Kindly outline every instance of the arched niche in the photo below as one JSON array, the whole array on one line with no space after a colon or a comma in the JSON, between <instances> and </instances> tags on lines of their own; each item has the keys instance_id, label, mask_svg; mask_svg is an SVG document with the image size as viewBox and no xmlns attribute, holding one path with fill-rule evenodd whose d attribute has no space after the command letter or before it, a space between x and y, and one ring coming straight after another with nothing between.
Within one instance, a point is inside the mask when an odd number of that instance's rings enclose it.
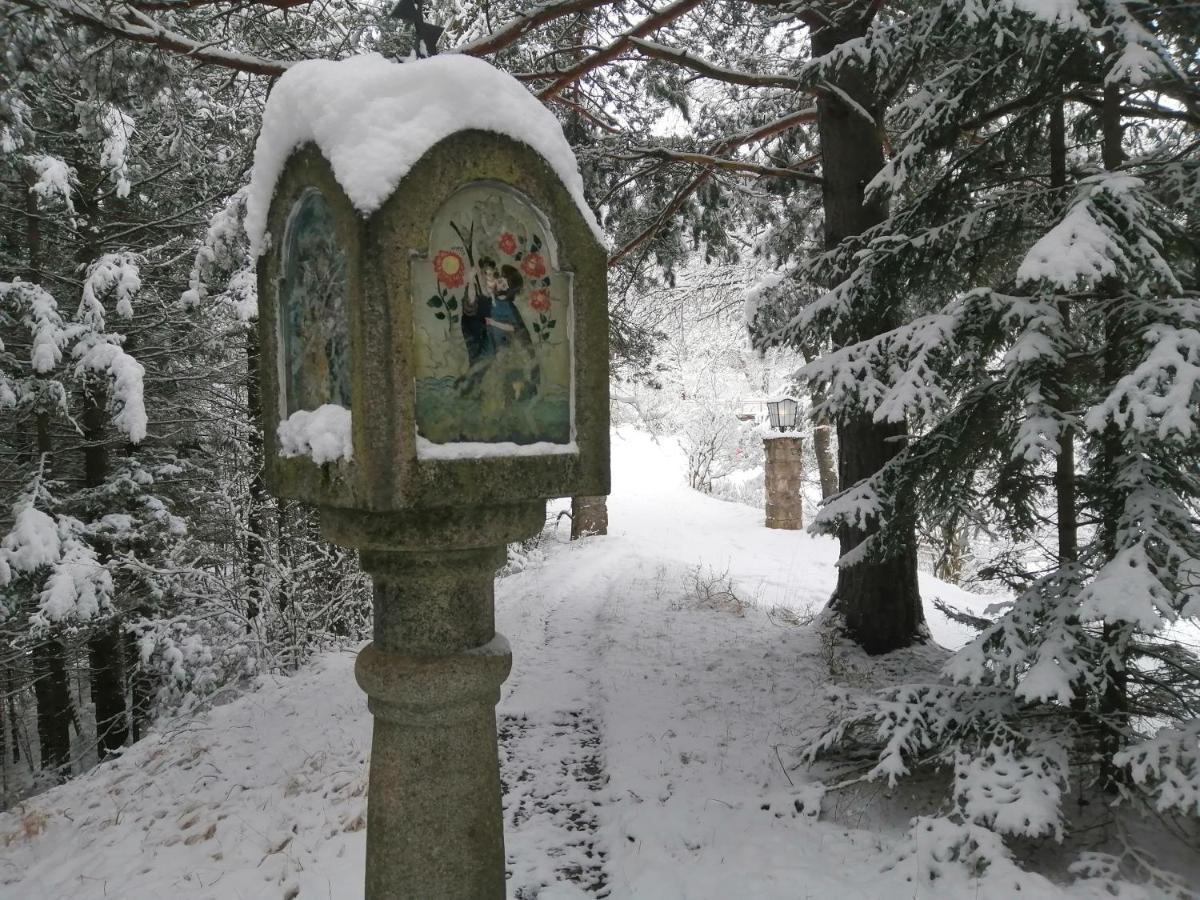
<instances>
[{"instance_id":1,"label":"arched niche","mask_svg":"<svg viewBox=\"0 0 1200 900\"><path fill-rule=\"evenodd\" d=\"M280 342L279 359L284 418L299 410L314 410L327 403L351 408L351 351L347 287L347 260L329 205L321 191L310 187L302 191L289 212L283 239L278 309Z\"/></svg>"},{"instance_id":2,"label":"arched niche","mask_svg":"<svg viewBox=\"0 0 1200 900\"><path fill-rule=\"evenodd\" d=\"M569 444L573 438L573 322L571 274L560 270L556 241L547 218L523 194L500 182L478 181L467 185L448 198L431 220L428 247L414 257L412 268L415 414L418 436L432 443Z\"/></svg>"}]
</instances>

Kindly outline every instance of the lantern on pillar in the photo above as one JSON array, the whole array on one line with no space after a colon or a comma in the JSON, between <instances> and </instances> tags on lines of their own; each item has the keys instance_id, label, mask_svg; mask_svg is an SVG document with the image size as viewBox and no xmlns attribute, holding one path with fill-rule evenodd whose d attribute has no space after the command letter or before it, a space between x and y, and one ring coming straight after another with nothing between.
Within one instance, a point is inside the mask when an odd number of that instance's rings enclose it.
<instances>
[{"instance_id":1,"label":"lantern on pillar","mask_svg":"<svg viewBox=\"0 0 1200 900\"><path fill-rule=\"evenodd\" d=\"M781 432L788 432L795 429L799 404L796 400L789 397L785 397L777 400L767 401L768 416L771 427L775 430Z\"/></svg>"},{"instance_id":2,"label":"lantern on pillar","mask_svg":"<svg viewBox=\"0 0 1200 900\"><path fill-rule=\"evenodd\" d=\"M803 517L801 487L803 482L803 450L801 437L795 433L799 403L795 399L786 397L767 402L769 422L774 434L764 434L765 466L765 523L767 527L790 530L803 528Z\"/></svg>"}]
</instances>

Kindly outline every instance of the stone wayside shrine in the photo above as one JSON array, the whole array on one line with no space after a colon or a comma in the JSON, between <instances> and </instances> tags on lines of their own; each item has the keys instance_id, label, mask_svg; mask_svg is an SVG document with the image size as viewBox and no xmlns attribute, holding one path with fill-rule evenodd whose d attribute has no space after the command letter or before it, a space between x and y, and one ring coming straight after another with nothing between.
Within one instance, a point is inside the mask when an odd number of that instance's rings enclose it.
<instances>
[{"instance_id":1,"label":"stone wayside shrine","mask_svg":"<svg viewBox=\"0 0 1200 900\"><path fill-rule=\"evenodd\" d=\"M374 718L368 809L366 897L419 900L505 897L505 865L495 706L512 661L508 643L494 628L494 575L506 560L506 544L536 535L544 526L546 498L609 493L606 255L572 155L553 116L518 83L477 59L447 56L399 65L371 55L342 62L302 62L277 82L266 110L247 206L247 228L258 263L262 387L267 481L273 493L317 505L327 539L358 551L374 582L374 640L359 655L355 673Z\"/></svg>"}]
</instances>

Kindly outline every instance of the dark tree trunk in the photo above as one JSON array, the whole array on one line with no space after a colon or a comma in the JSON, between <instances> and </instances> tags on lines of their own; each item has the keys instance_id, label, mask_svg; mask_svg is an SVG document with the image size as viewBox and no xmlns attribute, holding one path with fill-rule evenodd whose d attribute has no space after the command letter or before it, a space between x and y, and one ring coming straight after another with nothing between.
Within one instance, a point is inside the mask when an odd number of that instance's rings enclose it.
<instances>
[{"instance_id":1,"label":"dark tree trunk","mask_svg":"<svg viewBox=\"0 0 1200 900\"><path fill-rule=\"evenodd\" d=\"M70 725L73 718L73 709L66 664L66 653L63 644L55 638L47 638L38 644L34 656L34 682L37 707L37 719L42 769L54 772L59 779L65 779L70 773L71 748L70 743Z\"/></svg>"},{"instance_id":2,"label":"dark tree trunk","mask_svg":"<svg viewBox=\"0 0 1200 900\"><path fill-rule=\"evenodd\" d=\"M267 495L263 471L264 444L260 427L262 408L259 381L259 350L257 329L252 327L246 331L247 371L246 375L247 409L249 427L248 446L251 454L248 462L251 472L248 490L249 498L245 554L245 575L247 586L246 613L247 619L246 630L248 634L263 607L264 600Z\"/></svg>"},{"instance_id":3,"label":"dark tree trunk","mask_svg":"<svg viewBox=\"0 0 1200 900\"><path fill-rule=\"evenodd\" d=\"M1128 624L1104 624L1103 639L1107 656L1105 689L1100 698L1100 781L1104 789L1111 794L1119 793L1124 773L1112 764L1113 756L1126 746L1129 732L1127 659L1131 632ZM1116 556L1120 521L1126 493L1117 485L1123 450L1120 431L1111 421L1101 436L1100 484L1100 536L1104 563ZM1124 160L1122 145L1123 129L1120 110L1121 91L1116 85L1105 85L1101 112L1102 158L1105 169L1111 171L1120 167ZM1125 333L1114 300L1122 290L1119 282L1106 285L1105 293L1109 299L1109 311L1105 318L1102 362L1105 387L1113 385L1121 375L1122 343Z\"/></svg>"},{"instance_id":4,"label":"dark tree trunk","mask_svg":"<svg viewBox=\"0 0 1200 900\"><path fill-rule=\"evenodd\" d=\"M103 760L123 746L129 737L125 699L125 681L123 635L120 622L114 619L103 626L89 639L88 647L91 670L91 691L95 709L97 751L99 759Z\"/></svg>"},{"instance_id":5,"label":"dark tree trunk","mask_svg":"<svg viewBox=\"0 0 1200 900\"><path fill-rule=\"evenodd\" d=\"M87 642L91 672L91 692L95 710L97 757L102 760L124 745L128 737L128 723L125 699L124 647L120 619L115 616L95 629ZM94 386L85 396L83 418L85 436L84 467L85 484L89 487L102 486L109 475L109 457L105 431L106 421L106 399L104 391Z\"/></svg>"},{"instance_id":6,"label":"dark tree trunk","mask_svg":"<svg viewBox=\"0 0 1200 900\"><path fill-rule=\"evenodd\" d=\"M43 770L52 770L60 780L70 775L70 727L74 714L67 673L65 650L61 642L52 637L36 642L32 651L32 662L41 766ZM49 414L40 411L36 418L37 453L44 477L49 477L52 463L52 444ZM31 245L31 259L35 255Z\"/></svg>"},{"instance_id":7,"label":"dark tree trunk","mask_svg":"<svg viewBox=\"0 0 1200 900\"><path fill-rule=\"evenodd\" d=\"M130 726L131 740L137 742L144 736L151 717L153 677L142 668L138 642L134 634L126 632L124 636L126 665L130 690Z\"/></svg>"},{"instance_id":8,"label":"dark tree trunk","mask_svg":"<svg viewBox=\"0 0 1200 900\"><path fill-rule=\"evenodd\" d=\"M832 248L884 220L888 212L882 200L866 201L863 188L884 165L880 126L864 117L862 109L879 118L869 75L849 63L841 68L834 84L854 105L833 91L821 91L817 104L822 166L826 248ZM924 619L918 587L915 533L909 524L900 552L892 558L841 568L831 607L842 617L847 634L870 654L881 654L905 647L922 640ZM844 415L838 424L838 482L844 490L877 472L903 447L908 434L905 424L876 423L868 412ZM813 55L824 56L843 42L863 37L870 20L871 2L857 2L839 10L832 23L812 26ZM852 324L833 337L837 346L847 346L897 326L899 313L887 298L861 297ZM843 528L839 535L841 553L847 553L868 538L876 528Z\"/></svg>"},{"instance_id":9,"label":"dark tree trunk","mask_svg":"<svg viewBox=\"0 0 1200 900\"><path fill-rule=\"evenodd\" d=\"M1056 460L1055 483L1057 514L1058 553L1061 566L1078 559L1078 525L1076 504L1075 451L1075 435L1072 428L1064 427L1059 439L1060 450ZM1065 118L1062 99L1052 106L1049 129L1051 188L1064 189L1067 183ZM1067 415L1074 406L1070 388L1069 363L1061 374L1054 399L1056 409ZM1057 306L1063 322L1064 333L1070 334L1071 314L1069 302L1060 301Z\"/></svg>"},{"instance_id":10,"label":"dark tree trunk","mask_svg":"<svg viewBox=\"0 0 1200 900\"><path fill-rule=\"evenodd\" d=\"M17 685L12 669L7 669L6 674L5 696L0 701L7 707L8 738L10 742L10 761L15 764L21 761L20 721L16 702L17 690Z\"/></svg>"}]
</instances>

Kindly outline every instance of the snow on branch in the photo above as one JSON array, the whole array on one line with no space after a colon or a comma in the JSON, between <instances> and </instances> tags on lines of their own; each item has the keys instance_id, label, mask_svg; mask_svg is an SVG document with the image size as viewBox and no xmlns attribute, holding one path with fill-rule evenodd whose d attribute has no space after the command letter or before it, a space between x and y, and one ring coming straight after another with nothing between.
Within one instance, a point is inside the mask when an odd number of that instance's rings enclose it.
<instances>
[{"instance_id":1,"label":"snow on branch","mask_svg":"<svg viewBox=\"0 0 1200 900\"><path fill-rule=\"evenodd\" d=\"M630 47L633 39L646 37L666 25L684 15L700 4L701 0L677 0L656 11L630 29L620 35L606 47L587 57L565 71L548 86L539 92L538 97L544 101L551 99L590 72L614 60Z\"/></svg>"},{"instance_id":2,"label":"snow on branch","mask_svg":"<svg viewBox=\"0 0 1200 900\"><path fill-rule=\"evenodd\" d=\"M59 518L58 528L61 539L61 554L51 567L42 591L38 595L38 609L31 617L31 624L35 630L48 627L52 624L71 621L84 622L91 620L111 610L113 589L111 574L90 545L78 538L83 526L78 520L63 516Z\"/></svg>"},{"instance_id":3,"label":"snow on branch","mask_svg":"<svg viewBox=\"0 0 1200 900\"><path fill-rule=\"evenodd\" d=\"M1185 815L1200 815L1200 766L1197 759L1197 749L1200 745L1200 719L1192 719L1177 726L1164 727L1152 738L1117 753L1113 759L1114 765L1127 769L1134 782L1150 789L1157 809L1161 812L1173 811Z\"/></svg>"},{"instance_id":4,"label":"snow on branch","mask_svg":"<svg viewBox=\"0 0 1200 900\"><path fill-rule=\"evenodd\" d=\"M75 171L61 158L48 155L30 155L25 158L35 179L29 190L43 202L62 201L68 215L74 216L75 212L73 201L74 190L79 185Z\"/></svg>"},{"instance_id":5,"label":"snow on branch","mask_svg":"<svg viewBox=\"0 0 1200 900\"><path fill-rule=\"evenodd\" d=\"M1141 338L1150 346L1146 356L1130 373L1120 378L1103 400L1088 411L1085 421L1089 430L1099 433L1111 422L1122 429L1155 436L1160 440L1174 440L1181 443L1193 440L1200 431L1200 328L1156 324L1147 328ZM1200 317L1200 301L1191 302Z\"/></svg>"},{"instance_id":6,"label":"snow on branch","mask_svg":"<svg viewBox=\"0 0 1200 900\"><path fill-rule=\"evenodd\" d=\"M220 275L226 276L225 288L215 295L215 299L231 308L240 322L251 322L257 320L258 310L257 286L254 263L249 251L249 239L244 226L249 188L244 186L232 195L211 218L203 241L197 250L195 260L189 275L189 288L181 294L181 302L188 307L198 306L209 294L210 282Z\"/></svg>"},{"instance_id":7,"label":"snow on branch","mask_svg":"<svg viewBox=\"0 0 1200 900\"><path fill-rule=\"evenodd\" d=\"M643 55L652 58L674 63L712 79L728 83L754 87L775 87L793 90L806 90L811 93L815 93L815 89L801 79L779 74L747 72L729 69L707 61L684 49L673 48L651 41L636 37L630 38L629 43Z\"/></svg>"},{"instance_id":8,"label":"snow on branch","mask_svg":"<svg viewBox=\"0 0 1200 900\"><path fill-rule=\"evenodd\" d=\"M133 318L132 298L141 288L140 268L141 258L134 254L124 253L104 254L90 265L84 280L79 318L82 323L99 331L105 329L105 314L102 298L111 292L117 301L115 307L118 317L126 319Z\"/></svg>"},{"instance_id":9,"label":"snow on branch","mask_svg":"<svg viewBox=\"0 0 1200 900\"><path fill-rule=\"evenodd\" d=\"M76 376L85 377L89 374L105 376L111 381L109 406L113 424L135 444L144 440L147 434L148 418L144 403L144 367L122 349L118 341L122 339L119 335L98 334L88 332L76 345L72 352L76 362Z\"/></svg>"},{"instance_id":10,"label":"snow on branch","mask_svg":"<svg viewBox=\"0 0 1200 900\"><path fill-rule=\"evenodd\" d=\"M1044 282L1065 291L1081 286L1093 289L1103 278L1120 277L1132 290L1141 291L1158 282L1175 291L1182 291L1169 263L1161 255L1162 237L1155 225L1158 218L1144 180L1120 173L1099 175L1084 179L1062 220L1034 244L1018 267L1017 283Z\"/></svg>"},{"instance_id":11,"label":"snow on branch","mask_svg":"<svg viewBox=\"0 0 1200 900\"><path fill-rule=\"evenodd\" d=\"M901 422L914 414L925 418L947 402L932 360L935 354L954 350L954 338L965 304L957 300L942 313L922 317L883 334L832 352L806 365L795 373L796 378L814 381L825 386L825 400L813 410L817 417L832 418L851 409L861 409L872 414L875 422Z\"/></svg>"},{"instance_id":12,"label":"snow on branch","mask_svg":"<svg viewBox=\"0 0 1200 900\"><path fill-rule=\"evenodd\" d=\"M0 301L15 303L21 311L22 322L31 334L30 365L35 374L44 375L54 370L61 361L63 348L69 339L69 331L62 319L53 296L40 286L27 282L17 281L12 283L0 282Z\"/></svg>"},{"instance_id":13,"label":"snow on branch","mask_svg":"<svg viewBox=\"0 0 1200 900\"><path fill-rule=\"evenodd\" d=\"M69 516L53 516L38 508L37 504L54 502L43 487L40 471L31 489L21 495L13 506L13 527L0 542L0 586L9 585L16 573L31 575L45 570L46 578L37 596L39 606L29 619L35 631L56 623L88 621L110 610L113 587L111 576L90 545L83 540L85 529L81 522Z\"/></svg>"},{"instance_id":14,"label":"snow on branch","mask_svg":"<svg viewBox=\"0 0 1200 900\"><path fill-rule=\"evenodd\" d=\"M565 0L565 2L549 2L535 5L505 25L488 34L453 48L454 52L475 56L483 56L500 51L516 42L535 29L563 17L587 12L605 6L614 4L615 0Z\"/></svg>"},{"instance_id":15,"label":"snow on branch","mask_svg":"<svg viewBox=\"0 0 1200 900\"><path fill-rule=\"evenodd\" d=\"M34 11L57 13L74 22L92 27L119 38L151 45L163 50L188 57L194 61L250 73L274 77L282 74L293 62L282 60L271 60L221 49L208 42L197 41L163 25L134 5L122 4L103 6L82 0L15 0L18 4ZM280 6L277 0L263 5Z\"/></svg>"}]
</instances>

